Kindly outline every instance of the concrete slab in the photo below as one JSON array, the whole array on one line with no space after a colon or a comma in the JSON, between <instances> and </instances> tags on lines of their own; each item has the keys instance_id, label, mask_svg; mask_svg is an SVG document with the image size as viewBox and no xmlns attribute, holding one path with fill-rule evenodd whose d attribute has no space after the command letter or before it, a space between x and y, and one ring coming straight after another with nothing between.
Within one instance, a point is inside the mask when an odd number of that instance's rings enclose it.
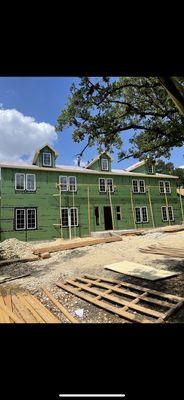
<instances>
[{"instance_id":1,"label":"concrete slab","mask_svg":"<svg viewBox=\"0 0 184 400\"><path fill-rule=\"evenodd\" d=\"M107 269L127 275L133 276L137 278L148 279L146 280L156 281L156 280L169 278L175 276L179 274L179 272L160 269L146 265L141 264L132 262L125 261L121 261L123 262L120 262L104 266L105 269Z\"/></svg>"}]
</instances>

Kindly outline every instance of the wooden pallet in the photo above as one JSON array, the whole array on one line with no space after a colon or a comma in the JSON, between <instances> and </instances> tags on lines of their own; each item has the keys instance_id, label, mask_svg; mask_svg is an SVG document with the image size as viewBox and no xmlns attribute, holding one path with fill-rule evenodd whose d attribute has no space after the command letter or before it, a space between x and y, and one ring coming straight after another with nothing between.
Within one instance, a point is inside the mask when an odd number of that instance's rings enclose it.
<instances>
[{"instance_id":1,"label":"wooden pallet","mask_svg":"<svg viewBox=\"0 0 184 400\"><path fill-rule=\"evenodd\" d=\"M145 248L140 248L139 251L144 253L148 253L162 255L168 256L174 258L184 258L184 248L174 248L163 246L157 246L151 245Z\"/></svg>"},{"instance_id":2,"label":"wooden pallet","mask_svg":"<svg viewBox=\"0 0 184 400\"><path fill-rule=\"evenodd\" d=\"M20 292L16 293L9 291L4 293L0 292L0 323L60 323L60 320L49 311L37 298L29 293L24 293Z\"/></svg>"},{"instance_id":3,"label":"wooden pallet","mask_svg":"<svg viewBox=\"0 0 184 400\"><path fill-rule=\"evenodd\" d=\"M69 279L64 283L58 281L57 286L71 293L84 300L121 317L128 321L142 323L163 323L184 304L184 298L169 294L164 293L154 290L122 281L108 279L96 276L84 275L85 276Z\"/></svg>"},{"instance_id":4,"label":"wooden pallet","mask_svg":"<svg viewBox=\"0 0 184 400\"><path fill-rule=\"evenodd\" d=\"M114 237L103 238L99 239L85 240L87 241L69 243L57 245L53 245L47 246L40 248L35 249L33 252L36 255L40 255L43 253L47 252L51 253L54 252L61 251L78 248L88 246L99 244L108 243L119 241L122 241L122 238L113 236Z\"/></svg>"}]
</instances>

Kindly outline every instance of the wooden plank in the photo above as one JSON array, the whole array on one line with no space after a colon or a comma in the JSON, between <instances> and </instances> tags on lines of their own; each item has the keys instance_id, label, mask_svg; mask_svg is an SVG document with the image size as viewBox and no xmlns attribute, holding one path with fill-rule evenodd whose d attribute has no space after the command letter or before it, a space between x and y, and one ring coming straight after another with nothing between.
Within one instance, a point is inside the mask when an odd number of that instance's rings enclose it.
<instances>
[{"instance_id":1,"label":"wooden plank","mask_svg":"<svg viewBox=\"0 0 184 400\"><path fill-rule=\"evenodd\" d=\"M1 312L0 319L1 323L10 323L10 320L8 315L5 311L1 310ZM3 296L0 296L0 308L2 304L4 306L5 304L3 300Z\"/></svg>"},{"instance_id":2,"label":"wooden plank","mask_svg":"<svg viewBox=\"0 0 184 400\"><path fill-rule=\"evenodd\" d=\"M141 292L145 291L151 294L161 297L166 298L170 300L179 301L184 301L184 298L179 296L168 294L152 289L150 289L146 287L139 286L134 284L122 281L121 282L117 280L113 279L104 278L98 277L99 278L103 281L113 283L117 283L122 285L120 286L122 286L138 290L143 291ZM85 274L84 276L90 279L94 279L95 280L97 279L97 276L93 276L88 274Z\"/></svg>"},{"instance_id":3,"label":"wooden plank","mask_svg":"<svg viewBox=\"0 0 184 400\"><path fill-rule=\"evenodd\" d=\"M140 323L154 323L151 320L143 316L132 314L128 312L124 311L120 308L118 308L107 303L101 300L99 300L91 296L82 293L76 289L69 287L69 285L63 284L58 282L56 285L61 288L71 293L80 298L108 311L118 315L128 320Z\"/></svg>"},{"instance_id":4,"label":"wooden plank","mask_svg":"<svg viewBox=\"0 0 184 400\"><path fill-rule=\"evenodd\" d=\"M51 313L42 303L33 296L29 294L30 295L25 294L25 297L26 299L33 307L38 313L45 321L45 322L50 323L60 323L60 320Z\"/></svg>"},{"instance_id":5,"label":"wooden plank","mask_svg":"<svg viewBox=\"0 0 184 400\"><path fill-rule=\"evenodd\" d=\"M93 281L92 285L108 289L110 289L114 292L135 298L137 298L143 296L129 290L124 289L120 289L119 286L122 284L119 284L115 286L111 286L107 284L98 281L98 283L96 283L97 281ZM146 302L169 308L170 308L173 303L165 301L163 301L149 297L146 294L142 300ZM83 276L81 279L86 282L91 282L91 281Z\"/></svg>"},{"instance_id":6,"label":"wooden plank","mask_svg":"<svg viewBox=\"0 0 184 400\"><path fill-rule=\"evenodd\" d=\"M17 295L17 296L26 307L32 314L36 320L38 324L39 323L45 323L45 321L36 311L32 306L33 305L29 304L24 296L25 295Z\"/></svg>"},{"instance_id":7,"label":"wooden plank","mask_svg":"<svg viewBox=\"0 0 184 400\"><path fill-rule=\"evenodd\" d=\"M65 316L70 322L75 323L79 323L79 321L70 314L60 303L46 288L42 287L43 292L46 294L46 295L55 305Z\"/></svg>"},{"instance_id":8,"label":"wooden plank","mask_svg":"<svg viewBox=\"0 0 184 400\"><path fill-rule=\"evenodd\" d=\"M90 293L95 294L100 297L108 300L117 304L121 305L126 306L130 309L132 309L136 311L136 312L140 312L147 315L158 318L162 318L164 315L163 313L150 309L146 307L141 306L130 301L129 301L122 299L121 300L117 297L100 291L89 287L86 287L86 285L80 284L76 282L75 282L71 279L70 279L65 282L67 283Z\"/></svg>"},{"instance_id":9,"label":"wooden plank","mask_svg":"<svg viewBox=\"0 0 184 400\"><path fill-rule=\"evenodd\" d=\"M24 323L23 319L20 318L6 306L4 304L0 304L0 310L4 311L14 322L19 323Z\"/></svg>"},{"instance_id":10,"label":"wooden plank","mask_svg":"<svg viewBox=\"0 0 184 400\"><path fill-rule=\"evenodd\" d=\"M11 264L20 263L33 262L38 260L39 258L34 256L33 254L33 256L28 258L14 259L9 259L0 261L0 267L3 266L5 266Z\"/></svg>"},{"instance_id":11,"label":"wooden plank","mask_svg":"<svg viewBox=\"0 0 184 400\"><path fill-rule=\"evenodd\" d=\"M112 237L104 238L88 240L80 242L76 242L63 244L59 245L51 246L44 247L35 249L33 252L34 254L38 255L44 252L51 252L49 253L60 251L78 248L88 246L99 244L108 243L119 241L123 241L121 240L123 239L115 236Z\"/></svg>"},{"instance_id":12,"label":"wooden plank","mask_svg":"<svg viewBox=\"0 0 184 400\"><path fill-rule=\"evenodd\" d=\"M3 283L15 280L20 279L24 277L30 276L32 274L29 273L25 273L27 274L23 274L16 277L11 277L6 279L2 282L0 282L0 284Z\"/></svg>"},{"instance_id":13,"label":"wooden plank","mask_svg":"<svg viewBox=\"0 0 184 400\"><path fill-rule=\"evenodd\" d=\"M14 305L18 311L22 318L26 323L36 323L36 321L32 314L30 312L25 305L25 304L22 303L20 297L19 299L16 295L12 295L12 301Z\"/></svg>"}]
</instances>

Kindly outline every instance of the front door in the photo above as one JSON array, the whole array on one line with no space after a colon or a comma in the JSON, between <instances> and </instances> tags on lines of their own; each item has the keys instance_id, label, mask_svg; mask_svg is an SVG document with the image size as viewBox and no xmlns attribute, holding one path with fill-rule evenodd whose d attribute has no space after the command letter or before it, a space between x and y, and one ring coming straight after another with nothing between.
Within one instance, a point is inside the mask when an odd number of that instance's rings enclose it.
<instances>
[{"instance_id":1,"label":"front door","mask_svg":"<svg viewBox=\"0 0 184 400\"><path fill-rule=\"evenodd\" d=\"M112 230L113 228L112 223L112 219L111 208L110 206L106 206L105 208L104 206L104 218L105 230Z\"/></svg>"}]
</instances>

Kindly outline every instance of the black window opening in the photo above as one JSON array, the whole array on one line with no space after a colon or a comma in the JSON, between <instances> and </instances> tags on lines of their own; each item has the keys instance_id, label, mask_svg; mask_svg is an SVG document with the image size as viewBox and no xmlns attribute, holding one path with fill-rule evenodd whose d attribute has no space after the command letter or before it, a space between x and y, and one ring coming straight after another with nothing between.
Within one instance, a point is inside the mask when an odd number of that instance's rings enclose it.
<instances>
[{"instance_id":1,"label":"black window opening","mask_svg":"<svg viewBox=\"0 0 184 400\"><path fill-rule=\"evenodd\" d=\"M35 208L17 208L15 209L14 226L16 231L34 230L37 229L37 209Z\"/></svg>"},{"instance_id":2,"label":"black window opening","mask_svg":"<svg viewBox=\"0 0 184 400\"><path fill-rule=\"evenodd\" d=\"M99 212L99 207L95 207L94 211L95 213L95 219L96 225L100 225Z\"/></svg>"},{"instance_id":3,"label":"black window opening","mask_svg":"<svg viewBox=\"0 0 184 400\"><path fill-rule=\"evenodd\" d=\"M121 220L121 207L119 206L117 206L116 209L117 220Z\"/></svg>"}]
</instances>

